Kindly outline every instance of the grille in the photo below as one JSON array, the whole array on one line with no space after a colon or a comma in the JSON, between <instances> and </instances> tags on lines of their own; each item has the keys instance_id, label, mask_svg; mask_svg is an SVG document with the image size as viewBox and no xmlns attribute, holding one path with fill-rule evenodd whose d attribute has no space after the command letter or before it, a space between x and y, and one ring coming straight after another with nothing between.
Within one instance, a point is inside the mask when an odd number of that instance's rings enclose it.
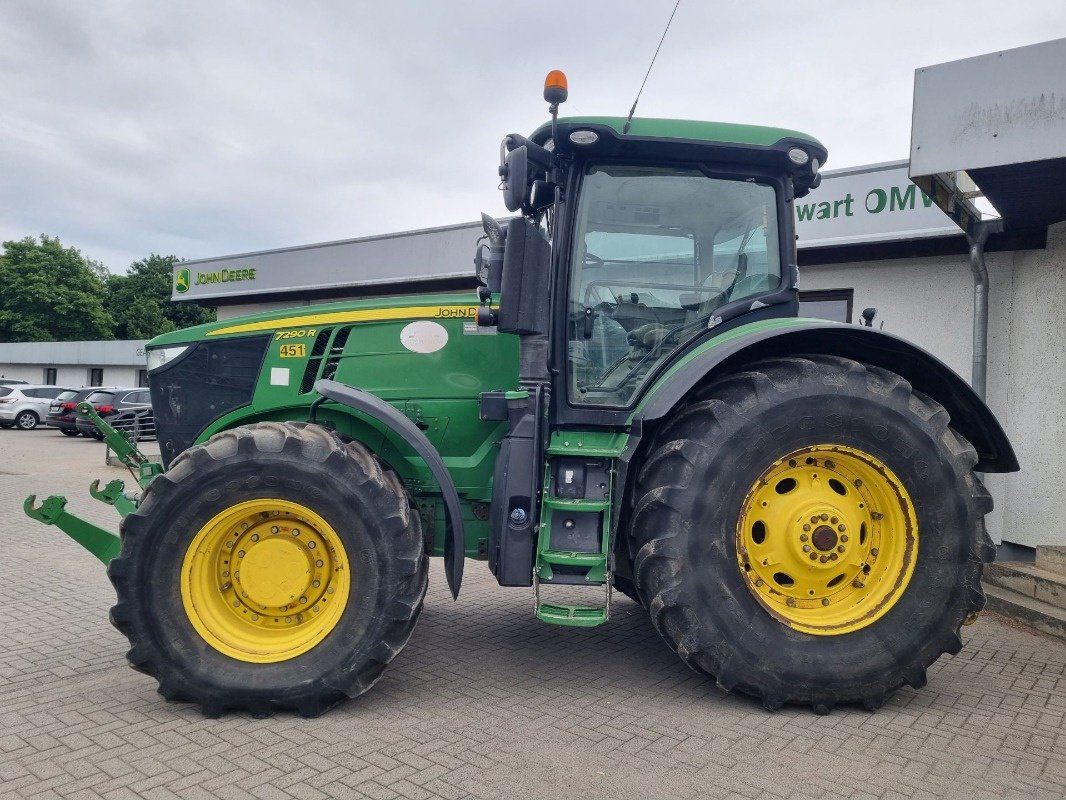
<instances>
[{"instance_id":1,"label":"grille","mask_svg":"<svg viewBox=\"0 0 1066 800\"><path fill-rule=\"evenodd\" d=\"M189 447L204 428L221 415L251 403L270 336L264 336L199 342L188 352L149 376L150 389L161 456L166 467L181 452Z\"/></svg>"}]
</instances>

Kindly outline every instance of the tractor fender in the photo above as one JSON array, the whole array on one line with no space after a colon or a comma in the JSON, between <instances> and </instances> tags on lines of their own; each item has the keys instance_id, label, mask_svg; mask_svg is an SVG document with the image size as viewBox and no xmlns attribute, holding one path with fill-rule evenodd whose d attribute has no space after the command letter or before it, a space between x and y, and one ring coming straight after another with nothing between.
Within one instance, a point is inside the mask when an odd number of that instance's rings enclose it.
<instances>
[{"instance_id":1,"label":"tractor fender","mask_svg":"<svg viewBox=\"0 0 1066 800\"><path fill-rule=\"evenodd\" d=\"M950 415L952 427L975 447L979 457L975 470L981 472L1015 472L1019 466L1014 450L997 419L984 402L962 378L939 359L918 346L898 336L871 328L825 321L805 320L789 326L757 329L704 350L657 384L632 418L634 433L646 431L649 424L667 416L695 386L716 375L741 369L747 364L762 358L811 354L835 355L892 371L910 382L913 388L943 405Z\"/></svg>"},{"instance_id":2,"label":"tractor fender","mask_svg":"<svg viewBox=\"0 0 1066 800\"><path fill-rule=\"evenodd\" d=\"M440 455L429 440L410 419L388 403L365 391L322 378L314 384L315 391L325 398L349 407L373 418L392 431L407 443L424 462L440 486L445 506L445 527L444 555L446 578L453 597L457 598L463 577L465 552L465 536L459 497L453 481Z\"/></svg>"}]
</instances>

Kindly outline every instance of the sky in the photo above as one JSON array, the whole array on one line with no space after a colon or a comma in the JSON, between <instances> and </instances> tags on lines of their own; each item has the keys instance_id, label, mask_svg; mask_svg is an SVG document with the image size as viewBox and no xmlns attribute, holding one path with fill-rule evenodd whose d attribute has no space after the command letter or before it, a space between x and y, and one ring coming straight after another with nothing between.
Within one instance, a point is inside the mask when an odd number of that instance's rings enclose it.
<instances>
[{"instance_id":1,"label":"sky","mask_svg":"<svg viewBox=\"0 0 1066 800\"><path fill-rule=\"evenodd\" d=\"M540 92L548 69L564 69L571 91L562 115L627 114L675 0L571 0L567 3L417 2L183 0L179 3L11 0L0 4L0 240L48 233L119 273L151 252L191 259L473 221L481 211L504 215L496 178L500 139L509 132L529 133L548 117ZM691 118L789 127L813 134L829 147L828 169L907 158L915 68L1066 36L1066 4L1063 0L785 3L683 0L640 101L637 116Z\"/></svg>"}]
</instances>

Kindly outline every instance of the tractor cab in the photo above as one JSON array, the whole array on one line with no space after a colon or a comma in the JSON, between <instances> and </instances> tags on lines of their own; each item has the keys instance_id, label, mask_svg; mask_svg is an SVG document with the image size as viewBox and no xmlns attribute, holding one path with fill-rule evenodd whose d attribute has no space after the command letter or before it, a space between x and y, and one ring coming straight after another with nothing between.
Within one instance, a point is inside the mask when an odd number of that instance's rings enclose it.
<instances>
[{"instance_id":1,"label":"tractor cab","mask_svg":"<svg viewBox=\"0 0 1066 800\"><path fill-rule=\"evenodd\" d=\"M522 212L504 229L487 220L490 246L478 256L484 324L539 340L534 349L546 359L540 377L549 376L558 422L621 424L655 378L692 346L747 321L797 316L797 269L792 201L818 185L827 150L817 140L795 131L725 123L606 117L555 118L559 85L546 87L554 118L527 138L513 133L501 145L501 184L507 209Z\"/></svg>"}]
</instances>

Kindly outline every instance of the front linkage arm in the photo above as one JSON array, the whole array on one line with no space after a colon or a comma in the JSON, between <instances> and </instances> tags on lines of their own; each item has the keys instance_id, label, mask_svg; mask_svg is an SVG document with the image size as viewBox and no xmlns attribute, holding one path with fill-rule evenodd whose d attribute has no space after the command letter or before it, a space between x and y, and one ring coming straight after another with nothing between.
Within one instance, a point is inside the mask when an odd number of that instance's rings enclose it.
<instances>
[{"instance_id":1,"label":"front linkage arm","mask_svg":"<svg viewBox=\"0 0 1066 800\"><path fill-rule=\"evenodd\" d=\"M54 525L84 547L106 565L119 553L121 542L119 537L65 510L66 498L61 496L49 496L40 507L36 507L36 495L31 495L24 502L24 511L30 518L49 525ZM108 447L136 477L141 488L145 488L155 476L163 472L163 466L141 453L125 434L117 430L104 420L89 403L80 403L77 410L95 424L101 432ZM92 497L114 507L123 518L137 508L136 494L126 492L124 481L115 478L100 490L99 480L93 480L89 490Z\"/></svg>"}]
</instances>

